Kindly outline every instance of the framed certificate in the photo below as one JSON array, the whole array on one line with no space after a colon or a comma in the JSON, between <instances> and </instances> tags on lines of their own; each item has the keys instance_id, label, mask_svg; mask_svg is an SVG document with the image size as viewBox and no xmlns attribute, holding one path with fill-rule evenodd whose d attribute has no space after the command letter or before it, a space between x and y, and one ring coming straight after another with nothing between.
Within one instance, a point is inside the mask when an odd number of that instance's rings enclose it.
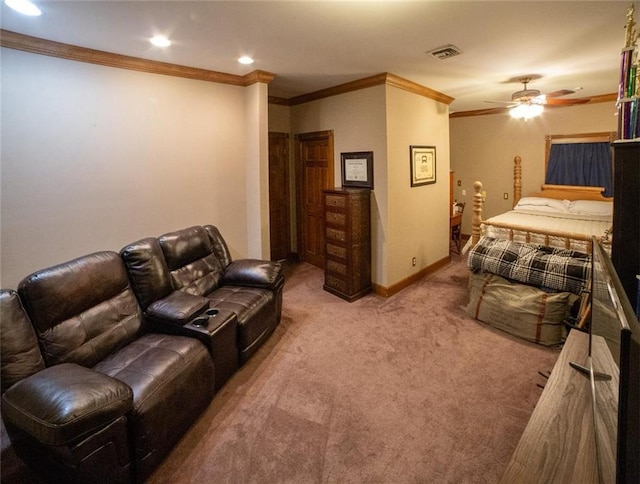
<instances>
[{"instance_id":1,"label":"framed certificate","mask_svg":"<svg viewBox=\"0 0 640 484\"><path fill-rule=\"evenodd\" d=\"M341 153L342 179L342 187L357 187L373 189L373 152L352 152L348 153Z\"/></svg>"},{"instance_id":2,"label":"framed certificate","mask_svg":"<svg viewBox=\"0 0 640 484\"><path fill-rule=\"evenodd\" d=\"M414 146L413 144L410 148L410 157L411 185L412 187L436 183L436 150L435 146Z\"/></svg>"}]
</instances>

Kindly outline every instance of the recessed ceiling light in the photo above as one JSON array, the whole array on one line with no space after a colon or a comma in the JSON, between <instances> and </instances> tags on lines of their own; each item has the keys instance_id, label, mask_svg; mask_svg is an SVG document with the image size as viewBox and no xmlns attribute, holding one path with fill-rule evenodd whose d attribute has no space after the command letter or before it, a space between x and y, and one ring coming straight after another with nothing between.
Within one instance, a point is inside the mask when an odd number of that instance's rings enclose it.
<instances>
[{"instance_id":1,"label":"recessed ceiling light","mask_svg":"<svg viewBox=\"0 0 640 484\"><path fill-rule=\"evenodd\" d=\"M251 57L247 56L243 56L238 59L238 61L239 63L247 65L252 64L254 61Z\"/></svg>"},{"instance_id":2,"label":"recessed ceiling light","mask_svg":"<svg viewBox=\"0 0 640 484\"><path fill-rule=\"evenodd\" d=\"M5 0L4 3L9 7L15 11L20 13L24 15L33 16L38 16L42 15L42 10L34 4L28 0Z\"/></svg>"},{"instance_id":3,"label":"recessed ceiling light","mask_svg":"<svg viewBox=\"0 0 640 484\"><path fill-rule=\"evenodd\" d=\"M167 47L171 45L171 42L167 37L163 36L155 36L149 40L154 45L158 47Z\"/></svg>"}]
</instances>

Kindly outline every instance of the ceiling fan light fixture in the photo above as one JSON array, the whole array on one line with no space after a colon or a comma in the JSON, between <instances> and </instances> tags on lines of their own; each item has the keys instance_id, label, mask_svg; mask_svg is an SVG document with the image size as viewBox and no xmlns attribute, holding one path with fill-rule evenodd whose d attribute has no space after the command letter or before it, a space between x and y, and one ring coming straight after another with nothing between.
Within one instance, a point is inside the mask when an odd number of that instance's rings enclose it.
<instances>
[{"instance_id":1,"label":"ceiling fan light fixture","mask_svg":"<svg viewBox=\"0 0 640 484\"><path fill-rule=\"evenodd\" d=\"M156 35L150 39L150 41L154 46L163 48L165 47L169 47L172 43L167 37L160 35Z\"/></svg>"},{"instance_id":2,"label":"ceiling fan light fixture","mask_svg":"<svg viewBox=\"0 0 640 484\"><path fill-rule=\"evenodd\" d=\"M545 108L541 104L529 103L524 103L526 104L521 104L511 109L510 112L511 117L518 119L523 119L527 120L534 117L541 115Z\"/></svg>"}]
</instances>

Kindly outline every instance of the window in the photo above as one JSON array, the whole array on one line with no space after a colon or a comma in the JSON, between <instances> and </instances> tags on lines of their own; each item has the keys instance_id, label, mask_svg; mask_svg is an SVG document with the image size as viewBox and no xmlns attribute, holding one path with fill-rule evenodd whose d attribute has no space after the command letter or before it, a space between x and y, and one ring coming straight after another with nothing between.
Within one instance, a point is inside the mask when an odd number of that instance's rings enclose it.
<instances>
[{"instance_id":1,"label":"window","mask_svg":"<svg viewBox=\"0 0 640 484\"><path fill-rule=\"evenodd\" d=\"M604 187L603 195L607 197L613 196L612 177L612 156L611 143L615 137L615 133L593 133L591 134L569 135L552 135L547 137L545 168L545 183L556 185L591 186Z\"/></svg>"}]
</instances>

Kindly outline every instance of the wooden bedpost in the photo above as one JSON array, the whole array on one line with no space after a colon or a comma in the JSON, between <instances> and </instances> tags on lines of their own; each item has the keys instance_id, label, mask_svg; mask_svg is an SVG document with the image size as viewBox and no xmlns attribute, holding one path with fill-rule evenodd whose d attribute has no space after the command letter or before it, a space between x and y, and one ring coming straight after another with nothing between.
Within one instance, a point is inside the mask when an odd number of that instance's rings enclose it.
<instances>
[{"instance_id":1,"label":"wooden bedpost","mask_svg":"<svg viewBox=\"0 0 640 484\"><path fill-rule=\"evenodd\" d=\"M521 156L515 156L514 161L514 183L513 204L514 208L521 198L522 194L522 179Z\"/></svg>"},{"instance_id":2,"label":"wooden bedpost","mask_svg":"<svg viewBox=\"0 0 640 484\"><path fill-rule=\"evenodd\" d=\"M481 181L476 181L473 185L474 190L473 201L472 229L471 238L471 247L474 247L479 241L481 232L480 228L482 221L482 208L483 204L482 185Z\"/></svg>"}]
</instances>

